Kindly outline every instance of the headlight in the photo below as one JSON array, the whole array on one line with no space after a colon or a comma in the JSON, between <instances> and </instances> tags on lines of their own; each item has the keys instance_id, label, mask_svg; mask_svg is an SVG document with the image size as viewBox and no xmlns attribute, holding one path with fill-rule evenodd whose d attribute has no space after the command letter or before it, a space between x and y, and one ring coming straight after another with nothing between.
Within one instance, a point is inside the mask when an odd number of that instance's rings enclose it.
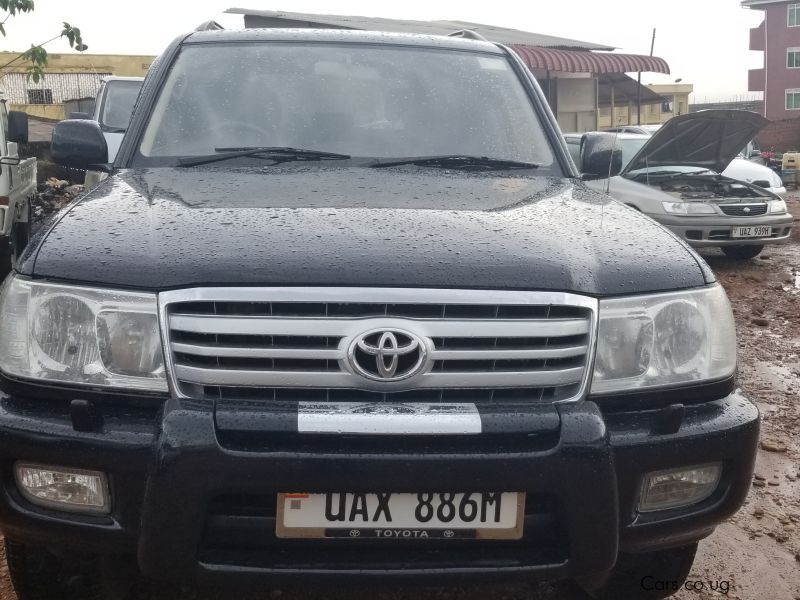
<instances>
[{"instance_id":1,"label":"headlight","mask_svg":"<svg viewBox=\"0 0 800 600\"><path fill-rule=\"evenodd\" d=\"M722 286L717 285L699 290L605 300L600 301L598 340L591 393L599 394L723 379L732 375L736 366L736 349L735 326L729 302Z\"/></svg>"},{"instance_id":2,"label":"headlight","mask_svg":"<svg viewBox=\"0 0 800 600\"><path fill-rule=\"evenodd\" d=\"M770 214L785 214L787 211L787 206L784 200L771 200L769 203L770 207L769 210Z\"/></svg>"},{"instance_id":3,"label":"headlight","mask_svg":"<svg viewBox=\"0 0 800 600\"><path fill-rule=\"evenodd\" d=\"M166 391L167 387L158 322L157 302L155 294L143 294L42 283L10 276L0 292L0 370L11 376L93 386L124 388L148 391Z\"/></svg>"},{"instance_id":4,"label":"headlight","mask_svg":"<svg viewBox=\"0 0 800 600\"><path fill-rule=\"evenodd\" d=\"M663 209L668 213L686 216L699 215L716 214L714 208L707 204L700 202L685 202L677 201L675 202L662 202Z\"/></svg>"}]
</instances>

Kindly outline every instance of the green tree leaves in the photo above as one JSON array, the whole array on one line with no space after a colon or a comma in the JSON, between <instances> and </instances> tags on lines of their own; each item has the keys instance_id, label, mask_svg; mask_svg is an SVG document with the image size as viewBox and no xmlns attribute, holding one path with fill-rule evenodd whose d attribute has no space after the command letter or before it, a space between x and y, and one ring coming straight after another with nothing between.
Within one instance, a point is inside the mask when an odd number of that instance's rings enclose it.
<instances>
[{"instance_id":1,"label":"green tree leaves","mask_svg":"<svg viewBox=\"0 0 800 600\"><path fill-rule=\"evenodd\" d=\"M42 43L30 46L31 48L0 68L4 68L20 60L28 63L27 72L28 78L38 83L44 75L44 71L48 60L48 55L43 46L59 38L66 38L70 46L81 53L89 48L83 41L80 29L64 21L63 27L60 34ZM0 8L5 14L0 16L0 35L6 36L5 24L12 17L24 13L28 13L34 10L34 0L0 0Z\"/></svg>"}]
</instances>

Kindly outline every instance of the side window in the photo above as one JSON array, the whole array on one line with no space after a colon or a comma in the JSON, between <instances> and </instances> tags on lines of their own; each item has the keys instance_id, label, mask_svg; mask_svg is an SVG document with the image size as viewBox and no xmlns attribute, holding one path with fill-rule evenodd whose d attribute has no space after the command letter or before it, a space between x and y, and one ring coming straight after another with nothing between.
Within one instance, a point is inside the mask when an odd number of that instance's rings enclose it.
<instances>
[{"instance_id":1,"label":"side window","mask_svg":"<svg viewBox=\"0 0 800 600\"><path fill-rule=\"evenodd\" d=\"M786 110L800 110L800 89L790 89L786 91Z\"/></svg>"},{"instance_id":2,"label":"side window","mask_svg":"<svg viewBox=\"0 0 800 600\"><path fill-rule=\"evenodd\" d=\"M791 47L787 49L787 65L786 65L788 69L796 69L800 68L800 47Z\"/></svg>"},{"instance_id":3,"label":"side window","mask_svg":"<svg viewBox=\"0 0 800 600\"><path fill-rule=\"evenodd\" d=\"M788 11L787 18L787 27L795 27L800 26L800 3L793 3L788 5L787 10Z\"/></svg>"},{"instance_id":4,"label":"side window","mask_svg":"<svg viewBox=\"0 0 800 600\"><path fill-rule=\"evenodd\" d=\"M28 100L28 104L44 105L53 104L53 96L52 89L31 89L27 90Z\"/></svg>"}]
</instances>

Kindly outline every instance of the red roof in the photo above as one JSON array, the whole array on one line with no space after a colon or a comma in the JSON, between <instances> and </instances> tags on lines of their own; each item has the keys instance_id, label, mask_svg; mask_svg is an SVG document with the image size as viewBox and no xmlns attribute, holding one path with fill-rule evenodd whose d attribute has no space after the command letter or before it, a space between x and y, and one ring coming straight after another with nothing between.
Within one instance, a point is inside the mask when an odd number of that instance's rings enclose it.
<instances>
[{"instance_id":1,"label":"red roof","mask_svg":"<svg viewBox=\"0 0 800 600\"><path fill-rule=\"evenodd\" d=\"M583 72L600 74L607 73L650 72L669 74L670 70L666 61L662 58L641 55L564 50L522 45L512 45L510 46L530 68L574 73Z\"/></svg>"}]
</instances>

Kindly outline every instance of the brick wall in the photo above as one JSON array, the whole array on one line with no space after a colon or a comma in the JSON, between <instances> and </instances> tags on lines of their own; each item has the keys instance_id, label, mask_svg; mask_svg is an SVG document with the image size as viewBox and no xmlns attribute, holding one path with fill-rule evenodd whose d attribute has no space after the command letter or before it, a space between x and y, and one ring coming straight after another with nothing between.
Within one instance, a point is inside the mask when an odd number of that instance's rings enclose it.
<instances>
[{"instance_id":1,"label":"brick wall","mask_svg":"<svg viewBox=\"0 0 800 600\"><path fill-rule=\"evenodd\" d=\"M800 150L800 118L788 119L771 122L767 127L758 134L758 138L759 144L762 150L769 150L774 147L775 151L782 152L790 150Z\"/></svg>"}]
</instances>

